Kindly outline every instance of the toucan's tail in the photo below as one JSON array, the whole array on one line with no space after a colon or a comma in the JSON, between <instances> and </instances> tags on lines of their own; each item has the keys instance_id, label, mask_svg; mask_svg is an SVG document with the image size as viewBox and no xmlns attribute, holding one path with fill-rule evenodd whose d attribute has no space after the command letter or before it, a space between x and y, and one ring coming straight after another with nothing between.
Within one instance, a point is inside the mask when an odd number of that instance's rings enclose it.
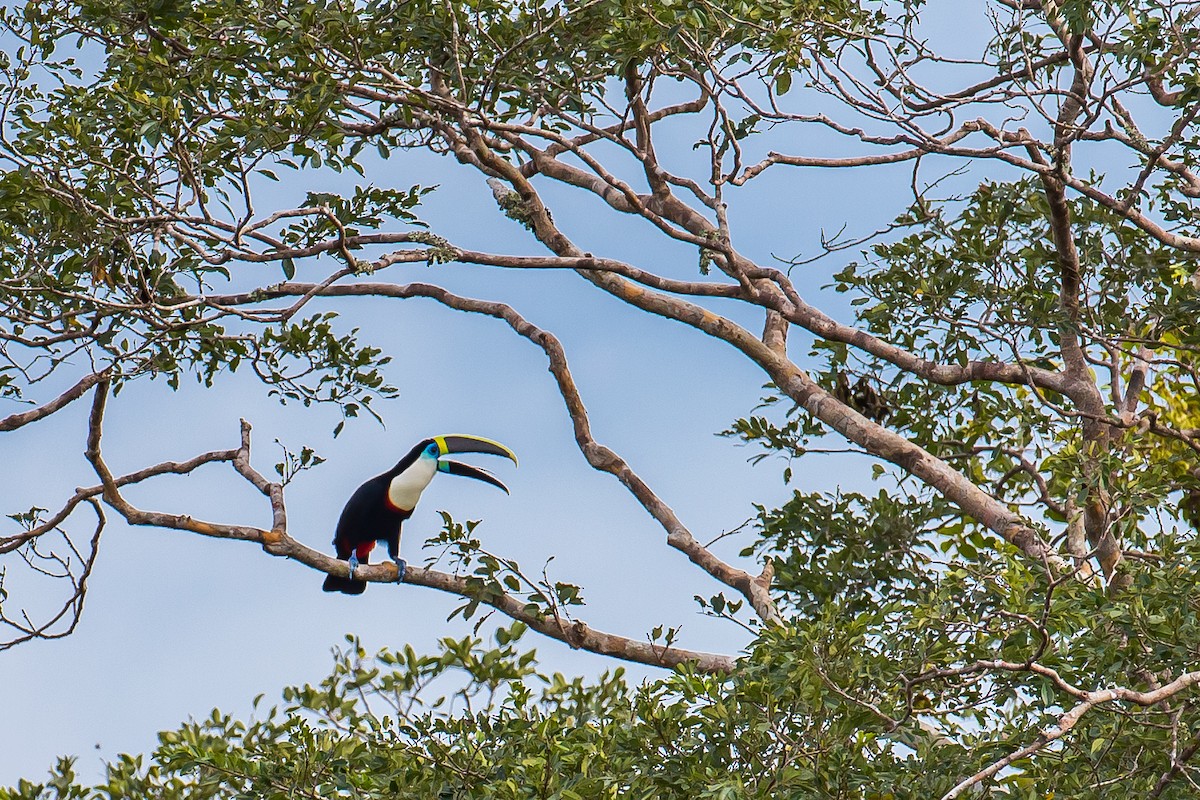
<instances>
[{"instance_id":1,"label":"toucan's tail","mask_svg":"<svg viewBox=\"0 0 1200 800\"><path fill-rule=\"evenodd\" d=\"M364 592L367 585L366 581L331 575L327 575L322 588L326 592L339 592L351 595L357 595Z\"/></svg>"}]
</instances>

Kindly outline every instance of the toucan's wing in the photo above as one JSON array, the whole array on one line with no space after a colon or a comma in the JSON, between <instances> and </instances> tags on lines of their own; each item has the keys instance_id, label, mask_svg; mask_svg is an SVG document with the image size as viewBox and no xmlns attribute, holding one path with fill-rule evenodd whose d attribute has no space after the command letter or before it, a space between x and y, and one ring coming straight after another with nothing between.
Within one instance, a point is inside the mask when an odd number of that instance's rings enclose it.
<instances>
[{"instance_id":1,"label":"toucan's wing","mask_svg":"<svg viewBox=\"0 0 1200 800\"><path fill-rule=\"evenodd\" d=\"M508 458L517 464L517 458L514 452L506 446L493 440L468 434L448 434L434 437L433 441L437 444L441 455L456 453L482 453L496 455Z\"/></svg>"},{"instance_id":2,"label":"toucan's wing","mask_svg":"<svg viewBox=\"0 0 1200 800\"><path fill-rule=\"evenodd\" d=\"M370 534L376 507L386 492L386 484L377 476L357 488L345 505L338 519L334 541L339 557L346 558L361 542L374 539Z\"/></svg>"},{"instance_id":3,"label":"toucan's wing","mask_svg":"<svg viewBox=\"0 0 1200 800\"><path fill-rule=\"evenodd\" d=\"M438 463L439 471L458 476L473 478L494 485L509 494L508 488L496 477L486 470L460 462L442 459Z\"/></svg>"}]
</instances>

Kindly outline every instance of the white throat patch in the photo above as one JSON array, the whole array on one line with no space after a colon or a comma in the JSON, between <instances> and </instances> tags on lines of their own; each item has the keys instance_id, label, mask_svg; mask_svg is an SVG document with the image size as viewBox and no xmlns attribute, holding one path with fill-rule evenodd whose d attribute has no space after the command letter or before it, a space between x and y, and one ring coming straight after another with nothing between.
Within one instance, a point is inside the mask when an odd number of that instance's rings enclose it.
<instances>
[{"instance_id":1,"label":"white throat patch","mask_svg":"<svg viewBox=\"0 0 1200 800\"><path fill-rule=\"evenodd\" d=\"M388 500L394 506L405 511L414 509L424 489L428 486L437 470L437 460L432 458L420 457L410 466L391 480L388 489Z\"/></svg>"}]
</instances>

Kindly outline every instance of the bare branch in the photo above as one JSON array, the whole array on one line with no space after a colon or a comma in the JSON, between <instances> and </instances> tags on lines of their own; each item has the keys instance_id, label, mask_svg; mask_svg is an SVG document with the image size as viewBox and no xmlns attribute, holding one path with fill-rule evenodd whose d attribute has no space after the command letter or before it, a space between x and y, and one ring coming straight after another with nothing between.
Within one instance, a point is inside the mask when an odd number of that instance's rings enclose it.
<instances>
[{"instance_id":1,"label":"bare branch","mask_svg":"<svg viewBox=\"0 0 1200 800\"><path fill-rule=\"evenodd\" d=\"M8 432L41 419L50 415L76 400L104 378L104 372L96 372L87 375L70 388L51 401L39 407L23 412L10 415L0 420L0 432Z\"/></svg>"},{"instance_id":2,"label":"bare branch","mask_svg":"<svg viewBox=\"0 0 1200 800\"><path fill-rule=\"evenodd\" d=\"M83 565L77 575L68 558L61 558L53 554L48 557L59 563L62 573L56 577L65 577L70 581L71 589L60 610L39 625L31 622L26 613L23 623L12 619L0 608L0 623L16 630L17 637L0 643L0 652L35 639L51 640L70 636L76 629L82 617L87 590L87 582L92 572L99 549L99 541L107 521L101 504L93 498L87 499L98 518L86 555L82 555L67 536L63 536L74 555ZM66 627L56 631L52 629L69 615L69 621ZM0 572L0 581L4 577Z\"/></svg>"}]
</instances>

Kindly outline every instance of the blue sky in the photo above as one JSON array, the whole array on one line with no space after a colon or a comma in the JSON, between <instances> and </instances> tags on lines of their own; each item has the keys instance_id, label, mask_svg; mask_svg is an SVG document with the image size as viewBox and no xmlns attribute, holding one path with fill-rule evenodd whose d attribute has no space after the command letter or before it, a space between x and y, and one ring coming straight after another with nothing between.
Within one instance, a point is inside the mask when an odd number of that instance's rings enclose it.
<instances>
[{"instance_id":1,"label":"blue sky","mask_svg":"<svg viewBox=\"0 0 1200 800\"><path fill-rule=\"evenodd\" d=\"M496 471L512 490L509 497L481 483L438 476L404 530L404 555L420 563L419 543L439 529L439 508L461 519L484 519L479 533L487 547L536 571L552 555L551 576L582 585L587 604L578 614L594 627L638 638L657 625L681 626L681 646L734 653L747 641L740 628L700 616L692 595L709 596L722 588L664 543L665 534L614 478L590 470L579 451L542 353L498 321L456 313L427 300L360 300L322 304L394 357L387 374L403 395L378 407L387 426L363 418L332 439L337 410L278 405L247 375L225 376L211 392L187 383L176 393L159 382L132 385L110 403L105 438L107 463L118 473L237 444L239 416L254 425L254 463L266 473L279 458L276 437L295 449L308 444L328 461L287 488L290 533L311 546L327 548L341 506L359 482L389 467L421 437L465 431L499 439L519 453L521 468L481 456L471 460ZM322 679L345 633L359 634L368 649L406 644L431 652L440 636L466 636L471 625L446 618L458 599L416 587L373 585L359 598L323 594L320 574L245 544L122 524L111 510L83 621L70 639L24 645L0 655L7 724L0 726L0 786L42 774L58 754L78 754L84 776L97 777L102 759L152 748L155 732L216 708L244 716L259 692L270 702L284 685ZM714 435L755 406L766 378L726 345L672 322L634 312L570 273L514 272L450 264L394 266L375 279L433 281L470 296L503 300L563 340L598 440L620 452L704 542L752 517L753 503L776 504L788 494L778 462L746 463L754 452ZM770 170L730 196L735 243L758 262L815 251L822 230L864 233L889 221L905 205L911 170L905 165L860 172ZM366 182L400 187L440 184L419 211L436 232L465 248L525 254L544 252L522 228L501 216L482 177L448 159L413 152L370 166ZM97 482L83 456L87 401L0 439L4 473L0 503L5 514L37 504L54 509L78 486ZM667 244L644 224L605 211L591 197L548 190L555 221L585 249L680 278L697 274L695 250ZM142 507L263 526L270 524L267 505L226 466L218 464L184 478L161 478L128 493ZM830 456L797 469L793 485L807 490L866 480L868 463ZM619 664L530 634L524 644L538 648L545 669L594 675ZM258 197L259 211L298 204L306 191L346 185L341 176L290 176ZM854 252L796 272L801 289L842 320L849 320L844 298L818 291ZM691 137L681 130L677 141L658 145L691 159ZM323 277L330 261L300 264L299 280ZM26 598L53 600L53 583L26 584ZM810 339L794 333L791 352L802 364ZM716 548L732 561L745 540L727 539ZM626 664L634 676L660 673ZM757 330L760 319L734 316Z\"/></svg>"}]
</instances>

